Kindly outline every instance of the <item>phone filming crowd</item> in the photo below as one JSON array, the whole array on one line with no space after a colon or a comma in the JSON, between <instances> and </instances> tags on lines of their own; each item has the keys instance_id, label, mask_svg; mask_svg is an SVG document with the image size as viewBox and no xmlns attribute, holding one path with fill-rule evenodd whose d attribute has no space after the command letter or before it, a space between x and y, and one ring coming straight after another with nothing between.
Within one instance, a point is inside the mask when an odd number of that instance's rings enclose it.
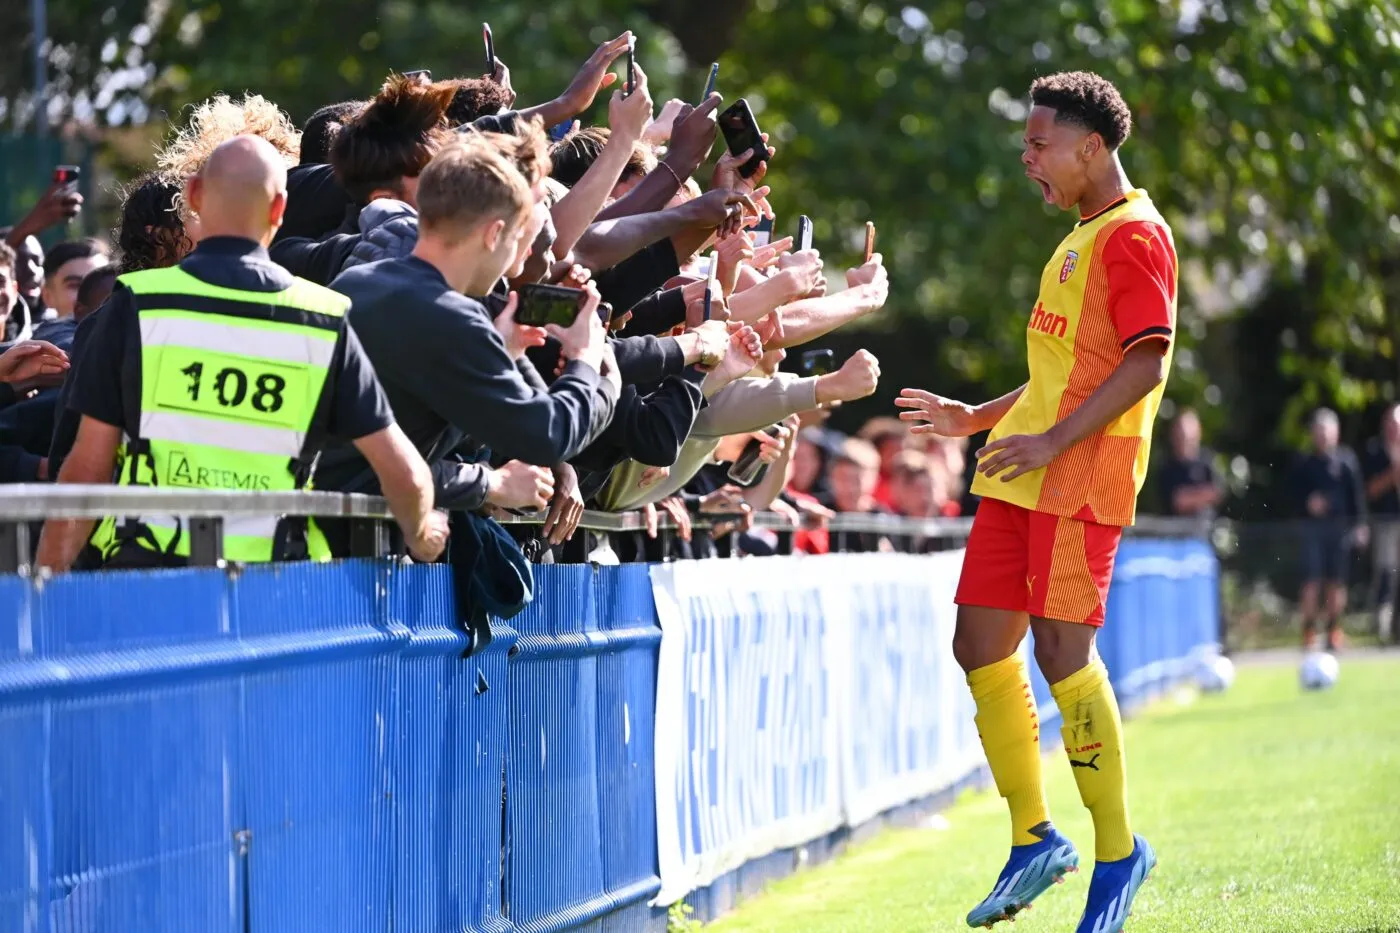
<instances>
[{"instance_id":1,"label":"phone filming crowd","mask_svg":"<svg viewBox=\"0 0 1400 933\"><path fill-rule=\"evenodd\" d=\"M820 554L839 543L824 528L834 512L887 512L922 517L959 514L967 460L958 441L908 435L899 419L879 418L850 438L824 426L833 409L876 392L880 364L864 349L843 360L818 345L827 334L882 310L889 290L873 224L865 224L865 261L830 282L808 216L776 222L768 198L781 159L744 98L725 103L718 64L695 99L655 105L630 32L601 44L556 99L520 104L487 26L482 76L439 80L424 70L390 75L370 99L328 103L297 129L277 105L254 94L203 100L155 154L153 168L126 188L111 243L69 239L43 250L37 235L70 222L82 209L80 166L60 166L38 204L4 233L0 251L0 308L8 313L0 374L0 483L46 482L265 491L312 489L384 495L395 517L394 553L529 583L528 563L594 560L610 551L623 561L775 552L777 534L750 521L754 512L779 512L791 523L794 549ZM177 515L44 522L32 559L48 572L181 566L190 562L191 535ZM222 548L228 561L327 559L350 554L351 530L336 522L275 518L226 520ZM577 528L584 510L644 512L650 535L599 536ZM847 535L840 548L890 549L879 536ZM606 101L606 126L576 122L600 97ZM539 513L542 524L498 523L506 514ZM657 515L673 519L676 533L657 535Z\"/></svg>"}]
</instances>

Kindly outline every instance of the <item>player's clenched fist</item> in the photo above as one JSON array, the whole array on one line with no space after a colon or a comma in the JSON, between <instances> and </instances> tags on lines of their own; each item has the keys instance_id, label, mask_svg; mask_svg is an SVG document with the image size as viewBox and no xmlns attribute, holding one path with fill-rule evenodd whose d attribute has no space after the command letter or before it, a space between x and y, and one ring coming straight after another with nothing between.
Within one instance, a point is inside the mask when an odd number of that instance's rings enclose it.
<instances>
[{"instance_id":1,"label":"player's clenched fist","mask_svg":"<svg viewBox=\"0 0 1400 933\"><path fill-rule=\"evenodd\" d=\"M906 422L916 422L911 429L911 434L929 434L948 437L965 437L983 429L976 408L965 403L940 396L923 390L906 388L895 401L895 405L906 410L901 411L899 417Z\"/></svg>"}]
</instances>

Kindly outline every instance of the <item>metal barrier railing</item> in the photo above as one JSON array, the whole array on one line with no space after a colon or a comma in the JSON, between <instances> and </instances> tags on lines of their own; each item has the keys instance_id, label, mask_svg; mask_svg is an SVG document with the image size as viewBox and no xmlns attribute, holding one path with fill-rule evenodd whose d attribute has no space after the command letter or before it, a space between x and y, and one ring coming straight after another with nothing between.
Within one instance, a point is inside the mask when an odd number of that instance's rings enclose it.
<instances>
[{"instance_id":1,"label":"metal barrier railing","mask_svg":"<svg viewBox=\"0 0 1400 933\"><path fill-rule=\"evenodd\" d=\"M111 515L172 514L188 517L192 565L211 566L222 560L222 526L224 518L272 515L350 520L350 552L355 556L382 556L389 550L385 523L393 518L383 497L320 491L273 492L86 485L17 484L0 486L0 572L24 572L29 560L31 523L50 519L95 520ZM909 541L966 539L972 518L914 518L882 513L838 513L824 524L833 535L877 535ZM1202 520L1141 517L1132 534L1174 537L1207 537L1212 524ZM585 511L579 528L598 533L645 532L649 521L638 511L616 513ZM782 532L797 530L787 516L766 512L752 515L753 527ZM693 516L691 527L705 531L740 517L731 513ZM544 523L546 513L510 514L499 519L503 524L536 525ZM664 512L654 518L658 531L675 532L676 521Z\"/></svg>"}]
</instances>

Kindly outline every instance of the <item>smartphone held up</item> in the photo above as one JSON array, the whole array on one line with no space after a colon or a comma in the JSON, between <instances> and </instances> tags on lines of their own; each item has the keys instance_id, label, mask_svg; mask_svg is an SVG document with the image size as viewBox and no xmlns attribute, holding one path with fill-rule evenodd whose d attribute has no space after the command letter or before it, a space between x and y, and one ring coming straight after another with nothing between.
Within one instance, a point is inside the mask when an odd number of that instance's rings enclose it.
<instances>
[{"instance_id":1,"label":"smartphone held up","mask_svg":"<svg viewBox=\"0 0 1400 933\"><path fill-rule=\"evenodd\" d=\"M637 85L635 54L636 44L636 37L633 35L629 37L626 55L627 59L627 67L626 82L623 92L623 97L630 97L635 90Z\"/></svg>"},{"instance_id":2,"label":"smartphone held up","mask_svg":"<svg viewBox=\"0 0 1400 933\"><path fill-rule=\"evenodd\" d=\"M799 216L795 247L798 252L811 250L813 245L813 221L806 215Z\"/></svg>"},{"instance_id":3,"label":"smartphone held up","mask_svg":"<svg viewBox=\"0 0 1400 933\"><path fill-rule=\"evenodd\" d=\"M516 323L527 326L542 327L552 324L564 328L572 326L587 300L585 290L545 284L526 284L518 290L518 305L515 315Z\"/></svg>"},{"instance_id":4,"label":"smartphone held up","mask_svg":"<svg viewBox=\"0 0 1400 933\"><path fill-rule=\"evenodd\" d=\"M719 115L718 124L731 154L737 156L751 150L752 155L739 169L740 177L750 178L768 158L768 149L749 104L746 99L741 98Z\"/></svg>"},{"instance_id":5,"label":"smartphone held up","mask_svg":"<svg viewBox=\"0 0 1400 933\"><path fill-rule=\"evenodd\" d=\"M712 63L704 92L698 103L702 103L710 97L716 90L719 67L719 63Z\"/></svg>"},{"instance_id":6,"label":"smartphone held up","mask_svg":"<svg viewBox=\"0 0 1400 933\"><path fill-rule=\"evenodd\" d=\"M759 481L766 472L767 464L760 459L764 448L758 440L750 440L727 472L728 479L743 487L748 487ZM764 434L770 437L777 437L782 426L774 425L764 430Z\"/></svg>"},{"instance_id":7,"label":"smartphone held up","mask_svg":"<svg viewBox=\"0 0 1400 933\"><path fill-rule=\"evenodd\" d=\"M819 376L829 374L837 369L834 351L830 349L815 349L806 351L800 357L800 368L803 376Z\"/></svg>"},{"instance_id":8,"label":"smartphone held up","mask_svg":"<svg viewBox=\"0 0 1400 933\"><path fill-rule=\"evenodd\" d=\"M81 198L79 194L79 185L81 177L81 167L74 165L59 165L53 169L52 184L61 191L64 198L68 203L65 209L65 222L70 224L80 210Z\"/></svg>"},{"instance_id":9,"label":"smartphone held up","mask_svg":"<svg viewBox=\"0 0 1400 933\"><path fill-rule=\"evenodd\" d=\"M483 36L486 58L486 65L485 76L490 77L495 76L496 66L496 56L492 30L488 23L483 22L482 27Z\"/></svg>"},{"instance_id":10,"label":"smartphone held up","mask_svg":"<svg viewBox=\"0 0 1400 933\"><path fill-rule=\"evenodd\" d=\"M773 219L765 215L761 217L757 225L752 228L750 232L755 248L761 248L767 246L772 242L773 237L774 223Z\"/></svg>"}]
</instances>

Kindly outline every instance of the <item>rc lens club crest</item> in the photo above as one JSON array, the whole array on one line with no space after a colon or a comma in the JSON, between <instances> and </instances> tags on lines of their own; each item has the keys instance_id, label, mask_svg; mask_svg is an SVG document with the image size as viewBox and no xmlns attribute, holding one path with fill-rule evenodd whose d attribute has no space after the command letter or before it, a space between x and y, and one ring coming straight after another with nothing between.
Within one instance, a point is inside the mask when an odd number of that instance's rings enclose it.
<instances>
[{"instance_id":1,"label":"rc lens club crest","mask_svg":"<svg viewBox=\"0 0 1400 933\"><path fill-rule=\"evenodd\" d=\"M1073 250L1068 250L1060 272L1059 281L1062 284L1066 282L1073 273L1077 265L1078 253Z\"/></svg>"}]
</instances>

